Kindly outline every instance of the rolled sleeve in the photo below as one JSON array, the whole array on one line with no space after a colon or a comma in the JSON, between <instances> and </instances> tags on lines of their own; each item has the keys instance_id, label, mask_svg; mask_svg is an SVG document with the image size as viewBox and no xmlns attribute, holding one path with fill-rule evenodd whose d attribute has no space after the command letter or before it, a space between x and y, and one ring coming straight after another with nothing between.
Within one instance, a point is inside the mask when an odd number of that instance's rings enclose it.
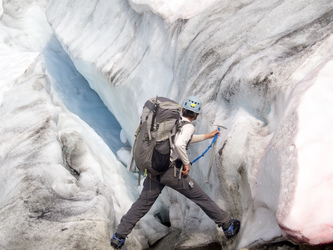
<instances>
[{"instance_id":1,"label":"rolled sleeve","mask_svg":"<svg viewBox=\"0 0 333 250\"><path fill-rule=\"evenodd\" d=\"M205 141L205 134L201 134L199 135L193 135L193 136L190 143L194 143L203 141L204 139Z\"/></svg>"}]
</instances>

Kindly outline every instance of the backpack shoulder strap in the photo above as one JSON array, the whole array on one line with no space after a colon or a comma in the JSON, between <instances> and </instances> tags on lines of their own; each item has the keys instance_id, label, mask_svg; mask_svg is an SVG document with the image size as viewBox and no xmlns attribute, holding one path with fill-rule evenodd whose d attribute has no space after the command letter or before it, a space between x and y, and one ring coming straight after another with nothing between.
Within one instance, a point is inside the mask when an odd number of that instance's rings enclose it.
<instances>
[{"instance_id":1,"label":"backpack shoulder strap","mask_svg":"<svg viewBox=\"0 0 333 250\"><path fill-rule=\"evenodd\" d=\"M191 122L182 120L180 120L180 123L179 121L176 127L176 129L177 131L175 132L179 132L182 128L183 126L187 124L191 124Z\"/></svg>"},{"instance_id":2,"label":"backpack shoulder strap","mask_svg":"<svg viewBox=\"0 0 333 250\"><path fill-rule=\"evenodd\" d=\"M180 130L183 126L187 124L191 124L191 122L187 121L183 121L182 119L181 124L179 128L179 132ZM192 139L193 135L192 135L186 146L186 150L187 150L190 143Z\"/></svg>"},{"instance_id":3,"label":"backpack shoulder strap","mask_svg":"<svg viewBox=\"0 0 333 250\"><path fill-rule=\"evenodd\" d=\"M184 125L189 124L190 124L192 123L188 121L178 120L177 124L173 129L173 130L169 135L170 148L174 149L174 138L176 134L176 133L180 132L180 131ZM188 145L187 146L188 148Z\"/></svg>"},{"instance_id":4,"label":"backpack shoulder strap","mask_svg":"<svg viewBox=\"0 0 333 250\"><path fill-rule=\"evenodd\" d=\"M177 128L180 130L183 126L187 124L191 124L191 122L184 120L180 119L180 123L179 121Z\"/></svg>"}]
</instances>

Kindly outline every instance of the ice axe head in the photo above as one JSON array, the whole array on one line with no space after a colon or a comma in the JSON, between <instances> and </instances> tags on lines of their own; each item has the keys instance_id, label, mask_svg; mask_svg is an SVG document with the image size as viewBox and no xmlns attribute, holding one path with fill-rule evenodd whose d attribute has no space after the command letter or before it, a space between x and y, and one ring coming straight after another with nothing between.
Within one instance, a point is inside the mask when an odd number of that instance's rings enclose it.
<instances>
[{"instance_id":1,"label":"ice axe head","mask_svg":"<svg viewBox=\"0 0 333 250\"><path fill-rule=\"evenodd\" d=\"M228 129L224 126L220 125L211 125L213 126L217 126L219 131L220 129L221 128L222 128L226 130Z\"/></svg>"}]
</instances>

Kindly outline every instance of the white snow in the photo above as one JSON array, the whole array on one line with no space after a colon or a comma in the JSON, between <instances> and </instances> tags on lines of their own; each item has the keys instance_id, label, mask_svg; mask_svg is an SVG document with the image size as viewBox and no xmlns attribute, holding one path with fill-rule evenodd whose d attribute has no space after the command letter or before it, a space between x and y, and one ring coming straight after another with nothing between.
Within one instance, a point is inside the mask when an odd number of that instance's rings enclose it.
<instances>
[{"instance_id":1,"label":"white snow","mask_svg":"<svg viewBox=\"0 0 333 250\"><path fill-rule=\"evenodd\" d=\"M206 183L210 153L192 166L190 173L219 206L241 220L242 228L236 241L226 241L220 229L193 203L171 189L166 189L151 210L137 225L126 241L126 249L142 249L166 235L171 230L159 222L155 214L171 222L172 227L181 229L183 238L176 244L185 247L204 245L217 240L230 250L290 238L299 243L320 244L333 242L332 196L328 194L333 186L332 157L330 153L333 141L331 130L332 125L333 23L330 17L333 10L333 2L329 0L266 1L262 0L231 1L145 0L114 1L96 0L24 0L20 1L0 1L0 208L0 247L4 249L88 248L108 249L110 238L121 218L138 196L142 186L137 188L137 175L125 170L131 159L130 151L142 106L147 99L156 95L169 97L181 102L189 95L198 95L204 102L203 110L196 122L196 133L205 133L221 125L226 126L217 142L217 148L209 183ZM206 141L192 146L189 151L190 158L194 159L206 149L210 142Z\"/></svg>"}]
</instances>

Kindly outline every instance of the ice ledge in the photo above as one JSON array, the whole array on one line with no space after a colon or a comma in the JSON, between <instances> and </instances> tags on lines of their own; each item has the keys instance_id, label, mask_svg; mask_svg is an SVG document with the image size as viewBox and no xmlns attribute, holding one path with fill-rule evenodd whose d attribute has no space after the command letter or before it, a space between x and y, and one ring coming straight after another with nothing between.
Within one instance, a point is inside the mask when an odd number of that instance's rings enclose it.
<instances>
[{"instance_id":1,"label":"ice ledge","mask_svg":"<svg viewBox=\"0 0 333 250\"><path fill-rule=\"evenodd\" d=\"M172 23L178 19L188 19L202 12L215 3L219 1L215 0L198 0L194 1L190 0L129 0L130 5L137 13L141 14L147 11L151 11L156 14L160 16L164 19L169 23Z\"/></svg>"}]
</instances>

